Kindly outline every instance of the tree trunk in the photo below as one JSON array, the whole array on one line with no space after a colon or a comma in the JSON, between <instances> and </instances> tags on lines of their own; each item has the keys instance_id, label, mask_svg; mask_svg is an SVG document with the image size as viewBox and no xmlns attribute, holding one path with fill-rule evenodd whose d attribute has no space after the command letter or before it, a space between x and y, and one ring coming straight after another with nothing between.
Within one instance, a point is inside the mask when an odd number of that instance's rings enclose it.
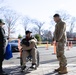
<instances>
[{"instance_id":1,"label":"tree trunk","mask_svg":"<svg viewBox=\"0 0 76 75\"><path fill-rule=\"evenodd\" d=\"M8 38L10 38L10 27L8 27Z\"/></svg>"}]
</instances>

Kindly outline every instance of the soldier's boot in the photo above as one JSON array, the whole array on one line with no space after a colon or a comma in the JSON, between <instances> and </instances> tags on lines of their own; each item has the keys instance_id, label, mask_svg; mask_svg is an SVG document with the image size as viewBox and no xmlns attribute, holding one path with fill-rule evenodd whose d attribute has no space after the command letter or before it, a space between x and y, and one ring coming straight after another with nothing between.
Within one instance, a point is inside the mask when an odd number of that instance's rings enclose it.
<instances>
[{"instance_id":1,"label":"soldier's boot","mask_svg":"<svg viewBox=\"0 0 76 75\"><path fill-rule=\"evenodd\" d=\"M67 68L68 67L61 67L61 70L57 73L62 74L67 74L68 73Z\"/></svg>"},{"instance_id":2,"label":"soldier's boot","mask_svg":"<svg viewBox=\"0 0 76 75\"><path fill-rule=\"evenodd\" d=\"M61 67L58 68L53 71L58 72L61 70Z\"/></svg>"}]
</instances>

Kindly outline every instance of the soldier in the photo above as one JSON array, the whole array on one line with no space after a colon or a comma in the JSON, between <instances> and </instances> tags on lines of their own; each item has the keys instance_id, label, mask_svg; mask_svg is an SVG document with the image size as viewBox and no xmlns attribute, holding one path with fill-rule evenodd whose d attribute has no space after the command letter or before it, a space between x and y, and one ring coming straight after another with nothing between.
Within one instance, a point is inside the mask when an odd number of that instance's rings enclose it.
<instances>
[{"instance_id":1,"label":"soldier","mask_svg":"<svg viewBox=\"0 0 76 75\"><path fill-rule=\"evenodd\" d=\"M57 58L59 62L59 66L61 66L57 69L55 69L55 72L58 72L60 74L66 74L67 73L67 69L66 65L67 67L67 62L66 58L64 54L64 48L67 40L65 39L67 38L66 35L66 26L65 22L62 21L59 14L56 14L52 17L54 17L54 20L56 23L54 34L54 38L53 41L56 42L57 46L56 48L56 52Z\"/></svg>"}]
</instances>

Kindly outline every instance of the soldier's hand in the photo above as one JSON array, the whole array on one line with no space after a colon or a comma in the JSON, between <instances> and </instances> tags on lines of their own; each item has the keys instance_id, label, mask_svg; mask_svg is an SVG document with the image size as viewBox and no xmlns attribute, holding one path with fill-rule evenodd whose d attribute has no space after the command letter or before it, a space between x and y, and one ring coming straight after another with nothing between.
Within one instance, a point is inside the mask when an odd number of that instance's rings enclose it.
<instances>
[{"instance_id":1,"label":"soldier's hand","mask_svg":"<svg viewBox=\"0 0 76 75\"><path fill-rule=\"evenodd\" d=\"M52 45L56 43L56 41L54 41L53 40Z\"/></svg>"},{"instance_id":2,"label":"soldier's hand","mask_svg":"<svg viewBox=\"0 0 76 75\"><path fill-rule=\"evenodd\" d=\"M56 41L53 41L53 43L56 43Z\"/></svg>"},{"instance_id":3,"label":"soldier's hand","mask_svg":"<svg viewBox=\"0 0 76 75\"><path fill-rule=\"evenodd\" d=\"M54 43L57 47L58 42L54 41L53 40L53 45Z\"/></svg>"}]
</instances>

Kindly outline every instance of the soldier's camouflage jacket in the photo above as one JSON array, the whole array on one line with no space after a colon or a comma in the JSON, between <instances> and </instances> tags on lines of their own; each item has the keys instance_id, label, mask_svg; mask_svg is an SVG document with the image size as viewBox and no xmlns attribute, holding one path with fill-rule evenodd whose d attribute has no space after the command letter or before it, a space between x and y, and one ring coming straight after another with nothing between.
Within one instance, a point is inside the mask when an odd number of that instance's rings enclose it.
<instances>
[{"instance_id":1,"label":"soldier's camouflage jacket","mask_svg":"<svg viewBox=\"0 0 76 75\"><path fill-rule=\"evenodd\" d=\"M58 42L67 42L66 30L66 26L65 22L64 22L60 20L55 26L54 36L54 40Z\"/></svg>"}]
</instances>

